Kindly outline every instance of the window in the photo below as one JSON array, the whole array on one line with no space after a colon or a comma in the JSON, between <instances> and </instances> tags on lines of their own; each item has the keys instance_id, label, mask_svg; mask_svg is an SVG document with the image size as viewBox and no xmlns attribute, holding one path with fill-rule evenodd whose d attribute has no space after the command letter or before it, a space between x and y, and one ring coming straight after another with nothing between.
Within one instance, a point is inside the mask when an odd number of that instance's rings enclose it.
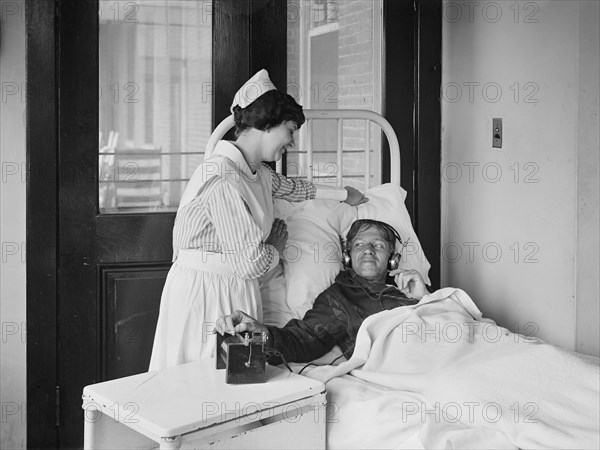
<instances>
[{"instance_id":1,"label":"window","mask_svg":"<svg viewBox=\"0 0 600 450\"><path fill-rule=\"evenodd\" d=\"M319 109L366 109L381 113L382 45L382 0L288 0L288 29L287 33L288 51L288 93L306 108ZM364 121L344 121L343 168L336 167L337 124L330 120L321 120L314 123L311 142L308 142L306 126L300 130L299 143L296 150L288 154L288 176L308 177L308 170L306 160L308 145L313 149L313 166L311 172L314 182L326 184L335 183L338 171L342 170L342 185L351 185L364 190L364 151L367 145ZM381 180L380 167L381 142L380 134L371 131L368 145L371 156L371 168L370 185L379 184Z\"/></svg>"},{"instance_id":2,"label":"window","mask_svg":"<svg viewBox=\"0 0 600 450\"><path fill-rule=\"evenodd\" d=\"M164 0L141 0L131 1L99 0L99 39L99 208L101 213L154 212L175 211L184 188L194 169L202 162L204 149L212 130L211 94L212 90L212 1Z\"/></svg>"}]
</instances>

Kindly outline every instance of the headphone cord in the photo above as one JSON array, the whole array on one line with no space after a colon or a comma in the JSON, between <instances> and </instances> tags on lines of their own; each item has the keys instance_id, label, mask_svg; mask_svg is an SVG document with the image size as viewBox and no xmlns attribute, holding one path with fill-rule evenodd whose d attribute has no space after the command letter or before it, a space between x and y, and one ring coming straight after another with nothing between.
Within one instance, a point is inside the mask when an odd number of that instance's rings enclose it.
<instances>
[{"instance_id":1,"label":"headphone cord","mask_svg":"<svg viewBox=\"0 0 600 450\"><path fill-rule=\"evenodd\" d=\"M298 372L299 376L307 367L312 366L319 367L328 365L332 365L341 358L346 356L346 354L354 350L355 344L352 345L352 346L340 355L334 359L334 360L327 364L321 364L309 363L302 367L302 369Z\"/></svg>"},{"instance_id":2,"label":"headphone cord","mask_svg":"<svg viewBox=\"0 0 600 450\"><path fill-rule=\"evenodd\" d=\"M358 286L360 287L371 300L378 301L380 304L382 310L384 310L385 309L383 305L382 297L385 292L389 290L399 289L397 287L392 285L388 285L379 292L376 297L371 296L367 289L363 286L362 286L360 282L357 281Z\"/></svg>"},{"instance_id":3,"label":"headphone cord","mask_svg":"<svg viewBox=\"0 0 600 450\"><path fill-rule=\"evenodd\" d=\"M263 352L268 355L273 355L273 356L281 358L282 362L285 366L290 372L294 373L293 371L287 362L285 358L282 353L278 351L273 348L263 347Z\"/></svg>"},{"instance_id":4,"label":"headphone cord","mask_svg":"<svg viewBox=\"0 0 600 450\"><path fill-rule=\"evenodd\" d=\"M281 358L282 362L285 366L290 372L294 373L294 372L287 362L285 358L282 353L278 351L273 348L269 348L265 347L263 350L264 354L271 355ZM333 361L325 365L332 365L338 360L343 357L349 352L355 348L353 344L352 347L344 352L333 360ZM315 366L321 366L313 363L308 363L297 373L300 374L308 367L312 365Z\"/></svg>"}]
</instances>

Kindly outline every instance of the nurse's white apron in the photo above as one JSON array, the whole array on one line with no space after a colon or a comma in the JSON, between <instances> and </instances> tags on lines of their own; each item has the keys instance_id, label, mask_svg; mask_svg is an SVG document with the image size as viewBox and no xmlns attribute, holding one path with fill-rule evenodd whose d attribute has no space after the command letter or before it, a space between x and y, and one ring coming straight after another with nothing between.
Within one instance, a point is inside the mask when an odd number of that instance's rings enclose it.
<instances>
[{"instance_id":1,"label":"nurse's white apron","mask_svg":"<svg viewBox=\"0 0 600 450\"><path fill-rule=\"evenodd\" d=\"M215 356L216 338L213 332L217 318L230 314L237 309L241 310L262 321L262 307L257 279L243 279L235 275L221 253L209 253L192 249L179 249L174 247L174 262L168 274L162 294L159 315L149 370L155 370ZM193 200L202 186L213 176L220 176L228 180L236 187L266 240L270 232L273 219L273 205L270 174L267 169L261 168L253 175L238 151L228 142L220 141L212 156L197 168L190 180L179 205L180 209Z\"/></svg>"}]
</instances>

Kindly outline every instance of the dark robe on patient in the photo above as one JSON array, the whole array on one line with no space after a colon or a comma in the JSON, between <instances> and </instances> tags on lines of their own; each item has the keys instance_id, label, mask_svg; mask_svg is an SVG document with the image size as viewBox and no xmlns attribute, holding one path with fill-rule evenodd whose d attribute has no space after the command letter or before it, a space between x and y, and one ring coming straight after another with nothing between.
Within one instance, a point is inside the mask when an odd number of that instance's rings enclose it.
<instances>
[{"instance_id":1,"label":"dark robe on patient","mask_svg":"<svg viewBox=\"0 0 600 450\"><path fill-rule=\"evenodd\" d=\"M411 299L402 294L396 286L382 283L372 282L361 277L353 271L340 271L336 278L334 284L320 294L315 301L311 310L307 312L302 320L292 319L282 328L267 326L270 333L268 346L281 353L287 362L306 362L320 357L328 352L337 344L348 359L352 354L358 331L364 319L373 314L398 307L417 304L417 300ZM280 358L273 357L268 361L273 364L281 362Z\"/></svg>"}]
</instances>

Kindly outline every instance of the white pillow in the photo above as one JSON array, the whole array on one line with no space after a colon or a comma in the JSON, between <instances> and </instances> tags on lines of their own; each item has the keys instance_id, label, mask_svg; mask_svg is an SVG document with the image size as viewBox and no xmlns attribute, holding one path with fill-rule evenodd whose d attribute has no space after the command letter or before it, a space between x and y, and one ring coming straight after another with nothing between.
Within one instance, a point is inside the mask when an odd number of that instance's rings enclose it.
<instances>
[{"instance_id":1,"label":"white pillow","mask_svg":"<svg viewBox=\"0 0 600 450\"><path fill-rule=\"evenodd\" d=\"M334 200L312 200L296 203L276 199L274 203L274 215L287 223L288 243L282 256L287 295L278 301L285 301L285 310L278 319L284 324L292 318L302 318L311 307L316 297L332 284L341 269L341 247L340 240L341 230L346 229L356 218L356 208ZM266 302L273 303L273 299Z\"/></svg>"},{"instance_id":2,"label":"white pillow","mask_svg":"<svg viewBox=\"0 0 600 450\"><path fill-rule=\"evenodd\" d=\"M420 245L404 203L406 192L397 185L385 184L371 189L365 193L370 201L357 207L353 207L333 200L311 200L295 203L279 199L274 199L274 216L286 221L288 229L288 244L282 258L284 264L274 269L261 280L260 284L263 303L263 315L265 323L282 326L293 318L301 319L310 308L318 295L331 285L342 267L340 236L345 237L352 223L357 219L367 218L383 221L395 227L407 246L403 249L400 267L419 271L427 284L430 284L428 273L430 265L422 253Z\"/></svg>"}]
</instances>

